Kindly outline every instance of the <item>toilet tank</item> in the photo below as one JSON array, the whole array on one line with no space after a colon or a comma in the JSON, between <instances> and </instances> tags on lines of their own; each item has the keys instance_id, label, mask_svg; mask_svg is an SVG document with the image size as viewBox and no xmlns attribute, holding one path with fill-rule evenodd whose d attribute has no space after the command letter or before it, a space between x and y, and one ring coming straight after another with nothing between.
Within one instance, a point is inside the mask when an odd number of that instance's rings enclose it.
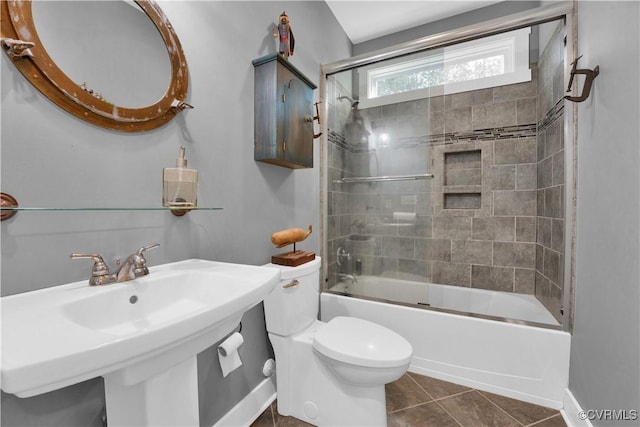
<instances>
[{"instance_id":1,"label":"toilet tank","mask_svg":"<svg viewBox=\"0 0 640 427\"><path fill-rule=\"evenodd\" d=\"M295 267L291 267L273 264L267 264L268 267L281 269L281 281L265 299L264 303L266 327L268 332L283 336L287 336L301 331L317 319L319 308L319 273L321 261L317 256L313 261Z\"/></svg>"}]
</instances>

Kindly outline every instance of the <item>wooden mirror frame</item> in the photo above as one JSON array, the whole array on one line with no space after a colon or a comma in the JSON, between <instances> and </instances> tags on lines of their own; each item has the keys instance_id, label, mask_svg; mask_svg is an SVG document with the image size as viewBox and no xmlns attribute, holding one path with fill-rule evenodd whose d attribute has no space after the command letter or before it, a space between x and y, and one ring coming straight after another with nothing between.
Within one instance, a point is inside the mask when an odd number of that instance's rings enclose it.
<instances>
[{"instance_id":1,"label":"wooden mirror frame","mask_svg":"<svg viewBox=\"0 0 640 427\"><path fill-rule=\"evenodd\" d=\"M4 50L17 68L39 91L61 108L81 119L101 127L127 132L135 132L151 130L164 124L172 119L182 110L193 107L184 102L188 86L188 72L186 60L176 33L159 6L153 0L134 0L153 22L163 39L169 55L171 66L171 81L167 90L160 100L154 104L143 108L128 108L115 105L96 97L73 81L59 68L46 51L39 37L33 20L31 0L1 0L1 11L0 32ZM32 48L13 50L4 39L10 39L33 43Z\"/></svg>"}]
</instances>

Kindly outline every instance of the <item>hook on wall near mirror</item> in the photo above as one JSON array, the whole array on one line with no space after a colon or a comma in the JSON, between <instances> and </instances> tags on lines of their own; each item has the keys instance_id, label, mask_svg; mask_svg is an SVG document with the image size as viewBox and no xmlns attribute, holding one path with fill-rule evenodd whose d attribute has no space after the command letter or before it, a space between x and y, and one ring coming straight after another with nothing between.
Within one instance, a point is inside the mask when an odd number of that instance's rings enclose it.
<instances>
[{"instance_id":1,"label":"hook on wall near mirror","mask_svg":"<svg viewBox=\"0 0 640 427\"><path fill-rule=\"evenodd\" d=\"M170 64L170 81L166 90L159 100L152 104L139 107L130 107L109 102L111 95L103 89L87 90L82 87L82 82L75 82L70 76L69 70L63 70L47 50L36 25L33 9L34 3L47 3L27 1L2 1L0 6L2 23L1 34L2 47L17 69L44 95L60 107L77 117L100 127L127 132L137 132L150 130L159 127L171 120L180 112L193 107L185 102L188 85L188 72L186 59L176 32L157 3L151 0L136 0L137 7L149 18L161 36ZM96 91L102 94L99 98L94 95ZM68 46L71 51L78 46ZM112 49L122 49L122 46L116 46ZM130 11L135 13L134 9L126 6ZM131 50L130 55L135 56L135 52ZM73 10L72 14L81 13ZM79 23L85 20L78 18Z\"/></svg>"}]
</instances>

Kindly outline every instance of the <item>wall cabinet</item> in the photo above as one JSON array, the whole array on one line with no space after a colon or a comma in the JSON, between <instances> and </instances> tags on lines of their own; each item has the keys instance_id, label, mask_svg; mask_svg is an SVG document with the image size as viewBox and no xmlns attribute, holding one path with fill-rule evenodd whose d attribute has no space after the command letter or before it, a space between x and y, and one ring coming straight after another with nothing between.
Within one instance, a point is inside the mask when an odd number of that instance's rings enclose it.
<instances>
[{"instance_id":1,"label":"wall cabinet","mask_svg":"<svg viewBox=\"0 0 640 427\"><path fill-rule=\"evenodd\" d=\"M313 148L314 130L313 91L317 87L289 62L278 54L274 53L252 61L254 68L254 160L291 168L313 168Z\"/></svg>"}]
</instances>

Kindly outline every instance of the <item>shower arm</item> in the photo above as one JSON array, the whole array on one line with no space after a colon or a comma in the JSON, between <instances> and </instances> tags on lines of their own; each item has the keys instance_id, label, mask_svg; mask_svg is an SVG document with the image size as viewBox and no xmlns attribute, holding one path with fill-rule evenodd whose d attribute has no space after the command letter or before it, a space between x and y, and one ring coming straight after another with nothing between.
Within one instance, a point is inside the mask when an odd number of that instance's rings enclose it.
<instances>
[{"instance_id":1,"label":"shower arm","mask_svg":"<svg viewBox=\"0 0 640 427\"><path fill-rule=\"evenodd\" d=\"M355 108L358 105L359 101L357 100L355 100L346 95L341 95L337 98L338 100L339 101L348 100L351 106L351 108Z\"/></svg>"}]
</instances>

